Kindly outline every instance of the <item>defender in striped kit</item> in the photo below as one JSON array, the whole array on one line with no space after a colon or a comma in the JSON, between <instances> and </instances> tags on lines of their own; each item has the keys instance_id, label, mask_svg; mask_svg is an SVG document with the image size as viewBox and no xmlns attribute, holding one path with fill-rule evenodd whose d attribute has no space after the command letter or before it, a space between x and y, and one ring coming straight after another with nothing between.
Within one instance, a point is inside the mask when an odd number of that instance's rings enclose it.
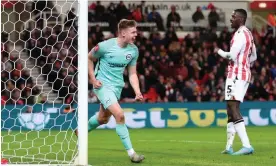
<instances>
[{"instance_id":1,"label":"defender in striped kit","mask_svg":"<svg viewBox=\"0 0 276 166\"><path fill-rule=\"evenodd\" d=\"M228 73L226 81L225 92L225 99L227 102L227 112L228 116L227 133L227 142L226 149L221 153L225 154L240 155L252 154L254 151L253 147L250 144L247 134L243 118L240 112L240 104L243 100L249 85L251 78L251 74L250 67L257 58L256 49L252 35L249 29L245 25L246 20L247 16L247 12L243 9L236 9L233 13L230 22L231 22L231 26L235 31L231 41L231 45L230 52L226 52L220 49L214 49L220 56L229 60ZM239 136L243 145L243 147L238 151L234 153L232 147L235 135L237 132Z\"/></svg>"}]
</instances>

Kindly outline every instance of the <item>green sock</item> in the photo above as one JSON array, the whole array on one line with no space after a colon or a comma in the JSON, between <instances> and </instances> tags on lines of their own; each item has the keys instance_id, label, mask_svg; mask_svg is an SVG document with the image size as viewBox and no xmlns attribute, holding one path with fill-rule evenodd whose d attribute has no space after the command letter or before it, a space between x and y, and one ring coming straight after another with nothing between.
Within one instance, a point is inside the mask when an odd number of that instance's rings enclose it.
<instances>
[{"instance_id":1,"label":"green sock","mask_svg":"<svg viewBox=\"0 0 276 166\"><path fill-rule=\"evenodd\" d=\"M88 132L90 132L90 131L95 129L100 125L97 118L99 117L95 115L91 117L88 122Z\"/></svg>"},{"instance_id":2,"label":"green sock","mask_svg":"<svg viewBox=\"0 0 276 166\"><path fill-rule=\"evenodd\" d=\"M132 145L130 139L128 130L125 124L117 124L116 127L116 132L119 136L126 150L132 149Z\"/></svg>"}]
</instances>

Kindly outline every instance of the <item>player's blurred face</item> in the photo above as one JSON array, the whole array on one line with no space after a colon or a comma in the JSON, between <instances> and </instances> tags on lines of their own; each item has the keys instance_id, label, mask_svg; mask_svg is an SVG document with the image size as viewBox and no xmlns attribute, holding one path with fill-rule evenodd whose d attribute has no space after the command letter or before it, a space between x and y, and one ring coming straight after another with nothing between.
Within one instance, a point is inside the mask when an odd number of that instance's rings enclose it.
<instances>
[{"instance_id":1,"label":"player's blurred face","mask_svg":"<svg viewBox=\"0 0 276 166\"><path fill-rule=\"evenodd\" d=\"M241 20L241 18L237 12L233 12L232 16L230 20L231 24L231 28L237 29L238 28L239 28Z\"/></svg>"},{"instance_id":2,"label":"player's blurred face","mask_svg":"<svg viewBox=\"0 0 276 166\"><path fill-rule=\"evenodd\" d=\"M137 31L136 27L132 27L128 28L124 30L124 34L125 42L128 43L132 43L130 44L134 43L137 35Z\"/></svg>"}]
</instances>

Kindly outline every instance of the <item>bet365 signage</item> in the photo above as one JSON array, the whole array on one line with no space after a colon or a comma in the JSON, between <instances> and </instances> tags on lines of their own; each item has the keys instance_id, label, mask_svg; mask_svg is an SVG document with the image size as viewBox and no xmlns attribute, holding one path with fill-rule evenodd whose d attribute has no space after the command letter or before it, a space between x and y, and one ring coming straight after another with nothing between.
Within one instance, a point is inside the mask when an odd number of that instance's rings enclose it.
<instances>
[{"instance_id":1,"label":"bet365 signage","mask_svg":"<svg viewBox=\"0 0 276 166\"><path fill-rule=\"evenodd\" d=\"M205 127L226 126L227 120L226 108L226 103L213 103L170 103L148 104L144 103L136 104L122 104L126 118L126 123L129 128L170 128L193 127ZM46 129L57 130L68 130L69 127L73 129L77 127L76 116L77 118L76 112L70 113L65 113L62 111L65 106L60 104L52 105L46 105L36 104L33 108L34 113L25 113L25 106L20 106L16 107L7 105L1 109L1 130L42 130ZM246 125L251 126L261 126L276 125L276 102L246 102L241 104L241 112L244 118ZM89 104L89 117L93 116L99 108L99 104ZM112 116L109 123L98 128L115 128L116 124L115 120Z\"/></svg>"},{"instance_id":2,"label":"bet365 signage","mask_svg":"<svg viewBox=\"0 0 276 166\"><path fill-rule=\"evenodd\" d=\"M168 128L191 127L198 127L221 126L226 126L227 122L227 114L226 109L221 109L226 107L220 103L213 103L213 109L207 108L211 105L202 103L198 104L193 104L170 104L158 105L164 107L156 107L157 105L146 104L130 108L131 107L124 107L125 114L126 118L126 123L128 127L133 128L163 128L170 127ZM246 125L251 126L261 126L276 125L276 103L273 108L268 102L267 104L271 106L269 107L266 105L261 106L261 105L254 107L254 104L249 107L247 107L251 104L243 103L246 104L241 107L241 111L245 121ZM112 117L109 123L98 128L115 128L116 124L114 118ZM130 104L125 106L131 106Z\"/></svg>"}]
</instances>

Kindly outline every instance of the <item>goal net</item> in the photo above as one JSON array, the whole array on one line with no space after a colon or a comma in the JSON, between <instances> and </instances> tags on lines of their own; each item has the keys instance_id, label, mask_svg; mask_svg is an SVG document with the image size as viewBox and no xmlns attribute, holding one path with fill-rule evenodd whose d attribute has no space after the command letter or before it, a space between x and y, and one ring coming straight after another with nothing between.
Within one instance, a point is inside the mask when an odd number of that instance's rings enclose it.
<instances>
[{"instance_id":1,"label":"goal net","mask_svg":"<svg viewBox=\"0 0 276 166\"><path fill-rule=\"evenodd\" d=\"M78 67L80 46L78 36L78 19L79 4L78 0L62 1L41 1L28 0L24 1L1 1L1 160L6 161L10 164L72 164L79 151L78 144L78 139L73 131L78 127L80 118L78 114L77 92L79 92L78 80L78 76L80 72ZM83 119L84 124L87 119Z\"/></svg>"}]
</instances>

